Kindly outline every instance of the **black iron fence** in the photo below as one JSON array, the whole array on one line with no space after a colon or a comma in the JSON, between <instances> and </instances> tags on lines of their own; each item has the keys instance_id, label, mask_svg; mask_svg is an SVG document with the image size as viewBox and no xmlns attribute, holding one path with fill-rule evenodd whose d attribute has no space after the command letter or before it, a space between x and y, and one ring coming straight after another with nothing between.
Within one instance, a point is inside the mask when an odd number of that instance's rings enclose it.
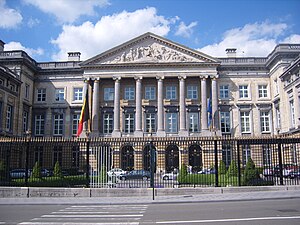
<instances>
[{"instance_id":1,"label":"black iron fence","mask_svg":"<svg viewBox=\"0 0 300 225\"><path fill-rule=\"evenodd\" d=\"M255 138L179 138L175 137L161 138L156 137L142 138L102 138L80 139L48 138L0 138L0 186L32 186L65 187L119 188L125 187L146 188L152 187L159 188L210 186L293 185L299 184L300 176L300 138L293 136L275 136L277 137Z\"/></svg>"}]
</instances>

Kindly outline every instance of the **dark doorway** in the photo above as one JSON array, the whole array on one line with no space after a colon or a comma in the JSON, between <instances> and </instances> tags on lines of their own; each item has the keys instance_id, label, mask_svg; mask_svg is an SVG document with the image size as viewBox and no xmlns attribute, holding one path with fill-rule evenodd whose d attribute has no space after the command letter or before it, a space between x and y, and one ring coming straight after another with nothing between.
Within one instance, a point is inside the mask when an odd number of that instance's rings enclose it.
<instances>
[{"instance_id":1,"label":"dark doorway","mask_svg":"<svg viewBox=\"0 0 300 225\"><path fill-rule=\"evenodd\" d=\"M143 169L149 171L150 171L151 163L151 151L149 150L153 149L155 153L154 154L154 173L156 173L156 149L154 145L152 144L148 144L144 147L143 152Z\"/></svg>"},{"instance_id":2,"label":"dark doorway","mask_svg":"<svg viewBox=\"0 0 300 225\"><path fill-rule=\"evenodd\" d=\"M202 170L202 151L200 146L196 144L194 144L190 146L188 152L189 150L189 166L193 167L192 168L192 172L197 172L201 170Z\"/></svg>"},{"instance_id":3,"label":"dark doorway","mask_svg":"<svg viewBox=\"0 0 300 225\"><path fill-rule=\"evenodd\" d=\"M121 169L126 170L124 171L129 171L134 170L134 150L132 146L131 145L127 145L123 147L122 146L121 153Z\"/></svg>"},{"instance_id":4,"label":"dark doorway","mask_svg":"<svg viewBox=\"0 0 300 225\"><path fill-rule=\"evenodd\" d=\"M165 155L166 165L166 172L171 172L175 170L179 171L179 150L177 146L175 145L169 145L166 149Z\"/></svg>"}]
</instances>

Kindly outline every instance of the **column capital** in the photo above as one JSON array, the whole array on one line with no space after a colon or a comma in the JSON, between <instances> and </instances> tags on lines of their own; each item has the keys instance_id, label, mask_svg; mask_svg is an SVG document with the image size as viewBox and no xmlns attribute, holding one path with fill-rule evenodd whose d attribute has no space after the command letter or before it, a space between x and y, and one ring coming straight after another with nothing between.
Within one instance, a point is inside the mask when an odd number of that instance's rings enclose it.
<instances>
[{"instance_id":1,"label":"column capital","mask_svg":"<svg viewBox=\"0 0 300 225\"><path fill-rule=\"evenodd\" d=\"M200 76L200 77L201 80L205 80L209 77L207 76Z\"/></svg>"},{"instance_id":2,"label":"column capital","mask_svg":"<svg viewBox=\"0 0 300 225\"><path fill-rule=\"evenodd\" d=\"M184 80L188 77L185 75L179 75L178 78L180 80Z\"/></svg>"},{"instance_id":3,"label":"column capital","mask_svg":"<svg viewBox=\"0 0 300 225\"><path fill-rule=\"evenodd\" d=\"M94 82L100 82L100 78L96 78L95 77Z\"/></svg>"},{"instance_id":4,"label":"column capital","mask_svg":"<svg viewBox=\"0 0 300 225\"><path fill-rule=\"evenodd\" d=\"M164 80L164 76L156 76L156 79L159 80Z\"/></svg>"},{"instance_id":5,"label":"column capital","mask_svg":"<svg viewBox=\"0 0 300 225\"><path fill-rule=\"evenodd\" d=\"M113 76L113 80L116 81L120 81L121 79L121 77L119 76Z\"/></svg>"},{"instance_id":6,"label":"column capital","mask_svg":"<svg viewBox=\"0 0 300 225\"><path fill-rule=\"evenodd\" d=\"M134 79L137 81L139 81L143 79L143 77L141 76L134 76Z\"/></svg>"}]
</instances>

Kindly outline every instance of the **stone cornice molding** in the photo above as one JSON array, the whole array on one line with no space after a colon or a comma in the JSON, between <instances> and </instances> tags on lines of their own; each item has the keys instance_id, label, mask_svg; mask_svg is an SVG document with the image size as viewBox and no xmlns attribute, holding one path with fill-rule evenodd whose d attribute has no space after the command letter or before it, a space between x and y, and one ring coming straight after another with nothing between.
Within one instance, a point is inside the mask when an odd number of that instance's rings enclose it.
<instances>
[{"instance_id":1,"label":"stone cornice molding","mask_svg":"<svg viewBox=\"0 0 300 225\"><path fill-rule=\"evenodd\" d=\"M121 76L113 76L112 79L117 82L120 82L121 78Z\"/></svg>"}]
</instances>

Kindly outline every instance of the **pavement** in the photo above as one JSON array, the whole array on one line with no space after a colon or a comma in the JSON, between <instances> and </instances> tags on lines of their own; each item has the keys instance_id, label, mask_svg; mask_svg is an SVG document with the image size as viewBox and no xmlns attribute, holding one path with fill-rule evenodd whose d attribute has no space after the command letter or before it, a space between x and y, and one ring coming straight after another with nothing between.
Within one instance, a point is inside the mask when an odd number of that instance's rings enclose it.
<instances>
[{"instance_id":1,"label":"pavement","mask_svg":"<svg viewBox=\"0 0 300 225\"><path fill-rule=\"evenodd\" d=\"M300 186L294 186L290 187L285 186L274 189L259 187L261 188L249 187L245 189L241 188L236 188L225 189L227 188L217 189L221 191L211 193L203 192L202 188L195 188L192 193L188 188L185 195L181 193L185 193L184 189L180 190L179 194L167 195L159 194L159 192L155 192L156 194L153 200L153 195L141 196L135 196L117 197L113 196L101 197L32 197L26 198L8 197L0 198L0 205L11 205L32 204L43 205L48 204L57 205L70 204L74 205L79 204L81 205L86 204L101 204L105 205L109 204L111 205L116 204L151 204L184 203L211 202L236 201L249 201L273 199L289 199L300 198ZM120 189L121 193L124 190Z\"/></svg>"}]
</instances>

